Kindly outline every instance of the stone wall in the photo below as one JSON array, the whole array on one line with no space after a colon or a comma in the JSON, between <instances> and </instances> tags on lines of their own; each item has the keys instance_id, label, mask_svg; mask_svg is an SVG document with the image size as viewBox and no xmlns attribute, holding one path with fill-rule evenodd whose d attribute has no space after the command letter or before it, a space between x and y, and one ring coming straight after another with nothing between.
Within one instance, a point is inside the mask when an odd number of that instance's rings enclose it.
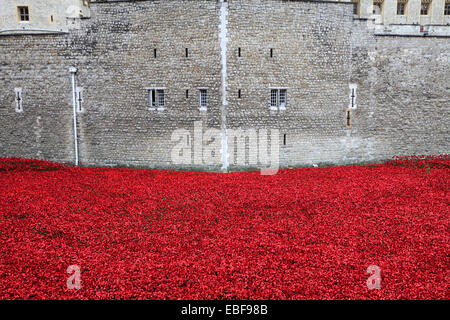
<instances>
[{"instance_id":1,"label":"stone wall","mask_svg":"<svg viewBox=\"0 0 450 320\"><path fill-rule=\"evenodd\" d=\"M0 0L0 34L12 34L19 33L23 34L56 33L65 33L77 25L77 19L82 17L86 18L90 16L89 3L87 0L34 0L30 1L26 0ZM22 21L19 17L19 11L18 7L26 7L28 10L28 21Z\"/></svg>"},{"instance_id":2,"label":"stone wall","mask_svg":"<svg viewBox=\"0 0 450 320\"><path fill-rule=\"evenodd\" d=\"M335 163L343 157L340 139L346 135L345 111L348 106L348 88L351 70L351 59L352 5L347 3L296 2L264 1L252 0L248 1L231 1L229 24L230 34L229 57L229 97L230 104L227 119L228 127L267 128L276 128L280 130L280 162L282 166L312 165L312 163L325 162ZM287 103L286 110L271 111L270 106L271 87L287 88ZM240 46L242 57L237 57ZM237 97L241 88L241 99ZM284 143L286 133L286 146Z\"/></svg>"},{"instance_id":3,"label":"stone wall","mask_svg":"<svg viewBox=\"0 0 450 320\"><path fill-rule=\"evenodd\" d=\"M65 162L74 160L71 80L69 66L77 66L77 86L83 87L83 112L78 114L79 155L82 165L131 166L159 168L221 170L221 161L203 163L194 124L216 130L217 134L203 143L222 143L224 129L279 130L280 162L281 167L375 162L401 154L427 154L448 153L449 86L450 42L448 37L415 37L377 36L366 20L354 20L352 3L264 0L194 1L169 0L165 1L128 1L91 3L91 19L80 20L80 28L67 35L13 35L0 37L0 156L20 156ZM166 110L149 110L147 88L165 88ZM287 110L270 110L270 91L274 87L287 89ZM183 164L175 163L171 153L178 145L183 145L193 159ZM228 136L230 169L255 168L250 161L234 163L232 137ZM227 44L225 54L220 42L221 15L226 12ZM208 88L208 111L199 111L199 88ZM15 112L15 88L22 88L23 112ZM226 68L226 100L222 96L224 64ZM346 126L346 114L351 109L351 126ZM351 102L351 88L356 88L353 109ZM180 132L172 142L174 132Z\"/></svg>"},{"instance_id":4,"label":"stone wall","mask_svg":"<svg viewBox=\"0 0 450 320\"><path fill-rule=\"evenodd\" d=\"M118 165L168 167L172 165L170 152L175 142L171 142L171 133L178 128L193 128L194 121L203 121L205 126L219 128L220 74L220 52L218 40L218 3L214 1L143 1L91 4L92 19L83 20L84 26L67 36L10 36L0 38L0 49L2 54L1 109L2 125L0 129L1 156L14 156L37 157L59 161L73 161L72 89L70 81L69 67L73 65L78 68L77 85L83 88L83 113L78 114L79 153L81 162L87 165ZM148 87L164 87L166 94L166 111L148 110ZM24 113L15 113L14 87L22 87ZM200 87L208 88L208 112L198 111ZM185 57L185 48L189 48L189 58ZM158 54L154 58L154 48ZM189 98L185 97L189 89Z\"/></svg>"}]
</instances>

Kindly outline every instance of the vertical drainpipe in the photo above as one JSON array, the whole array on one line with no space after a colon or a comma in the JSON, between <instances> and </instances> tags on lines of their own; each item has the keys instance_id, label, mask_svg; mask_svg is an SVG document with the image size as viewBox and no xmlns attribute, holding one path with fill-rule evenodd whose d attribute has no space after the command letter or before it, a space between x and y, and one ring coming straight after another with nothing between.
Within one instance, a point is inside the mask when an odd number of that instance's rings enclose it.
<instances>
[{"instance_id":1,"label":"vertical drainpipe","mask_svg":"<svg viewBox=\"0 0 450 320\"><path fill-rule=\"evenodd\" d=\"M227 97L227 50L228 34L227 26L228 22L227 18L228 14L228 4L226 0L221 0L219 34L221 53L222 74L221 78L222 90L221 118L222 147L222 170L227 172L228 168L228 141L227 137L226 116L227 108L228 104Z\"/></svg>"},{"instance_id":2,"label":"vertical drainpipe","mask_svg":"<svg viewBox=\"0 0 450 320\"><path fill-rule=\"evenodd\" d=\"M73 110L73 114L74 142L75 160L75 164L77 167L79 163L78 154L78 147L77 128L76 107L76 83L75 76L77 72L77 68L72 66L69 70L70 74L71 72L72 80L72 94Z\"/></svg>"}]
</instances>

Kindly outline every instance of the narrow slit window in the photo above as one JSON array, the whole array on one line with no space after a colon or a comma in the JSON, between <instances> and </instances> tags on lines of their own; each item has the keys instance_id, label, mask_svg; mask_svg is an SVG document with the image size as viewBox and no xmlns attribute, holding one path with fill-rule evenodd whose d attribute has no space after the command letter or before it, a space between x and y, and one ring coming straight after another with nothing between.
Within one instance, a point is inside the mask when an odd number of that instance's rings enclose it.
<instances>
[{"instance_id":1,"label":"narrow slit window","mask_svg":"<svg viewBox=\"0 0 450 320\"><path fill-rule=\"evenodd\" d=\"M15 94L16 108L16 112L23 112L22 88L15 88Z\"/></svg>"},{"instance_id":2,"label":"narrow slit window","mask_svg":"<svg viewBox=\"0 0 450 320\"><path fill-rule=\"evenodd\" d=\"M238 97L240 100L241 96L241 89L239 89L238 92Z\"/></svg>"},{"instance_id":3,"label":"narrow slit window","mask_svg":"<svg viewBox=\"0 0 450 320\"><path fill-rule=\"evenodd\" d=\"M189 56L189 49L187 48L185 48L185 55L187 59Z\"/></svg>"},{"instance_id":4,"label":"narrow slit window","mask_svg":"<svg viewBox=\"0 0 450 320\"><path fill-rule=\"evenodd\" d=\"M186 99L190 98L189 97L189 90L187 89L185 93Z\"/></svg>"},{"instance_id":5,"label":"narrow slit window","mask_svg":"<svg viewBox=\"0 0 450 320\"><path fill-rule=\"evenodd\" d=\"M346 127L349 128L351 127L351 110L347 110L346 113Z\"/></svg>"},{"instance_id":6,"label":"narrow slit window","mask_svg":"<svg viewBox=\"0 0 450 320\"><path fill-rule=\"evenodd\" d=\"M30 21L29 10L28 6L20 6L16 8L18 9L19 20L22 21Z\"/></svg>"},{"instance_id":7,"label":"narrow slit window","mask_svg":"<svg viewBox=\"0 0 450 320\"><path fill-rule=\"evenodd\" d=\"M155 47L154 52L154 58L157 58L157 50Z\"/></svg>"},{"instance_id":8,"label":"narrow slit window","mask_svg":"<svg viewBox=\"0 0 450 320\"><path fill-rule=\"evenodd\" d=\"M273 48L271 48L270 51L270 56L272 59L273 55Z\"/></svg>"},{"instance_id":9,"label":"narrow slit window","mask_svg":"<svg viewBox=\"0 0 450 320\"><path fill-rule=\"evenodd\" d=\"M77 87L76 90L76 100L77 112L82 112L83 110L83 101L84 103L83 96L83 88L79 87Z\"/></svg>"},{"instance_id":10,"label":"narrow slit window","mask_svg":"<svg viewBox=\"0 0 450 320\"><path fill-rule=\"evenodd\" d=\"M54 21L54 15L50 15L50 22L53 23Z\"/></svg>"},{"instance_id":11,"label":"narrow slit window","mask_svg":"<svg viewBox=\"0 0 450 320\"><path fill-rule=\"evenodd\" d=\"M356 92L357 88L357 84L353 83L349 84L349 86L350 91L349 94L349 104L348 108L351 109L356 109L357 105L356 104L357 93Z\"/></svg>"},{"instance_id":12,"label":"narrow slit window","mask_svg":"<svg viewBox=\"0 0 450 320\"><path fill-rule=\"evenodd\" d=\"M286 133L285 135L284 133L283 141L283 145L286 145L287 137Z\"/></svg>"},{"instance_id":13,"label":"narrow slit window","mask_svg":"<svg viewBox=\"0 0 450 320\"><path fill-rule=\"evenodd\" d=\"M239 46L238 51L238 57L241 57L241 49Z\"/></svg>"}]
</instances>

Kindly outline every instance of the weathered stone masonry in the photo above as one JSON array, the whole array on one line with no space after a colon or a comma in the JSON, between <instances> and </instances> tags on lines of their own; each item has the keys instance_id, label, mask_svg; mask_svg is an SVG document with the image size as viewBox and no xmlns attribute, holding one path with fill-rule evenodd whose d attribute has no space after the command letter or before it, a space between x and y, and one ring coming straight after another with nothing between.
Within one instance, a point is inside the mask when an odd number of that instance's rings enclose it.
<instances>
[{"instance_id":1,"label":"weathered stone masonry","mask_svg":"<svg viewBox=\"0 0 450 320\"><path fill-rule=\"evenodd\" d=\"M450 42L448 37L408 37L376 35L368 26L367 21L354 18L351 4L330 2L263 0L195 1L170 0L166 1L128 1L91 3L91 18L81 20L79 28L57 35L12 35L0 37L0 156L17 156L62 161L74 161L71 80L68 70L71 65L78 68L77 85L83 88L83 112L78 114L78 136L80 161L87 165L112 165L180 169L222 169L222 162L212 165L199 164L175 165L171 158L171 151L177 142L171 141L173 130L184 128L190 131L189 143L193 144L194 122L201 121L204 128L214 128L222 132L224 128L280 129L280 163L282 167L318 164L345 164L380 161L394 155L449 153L448 124L450 105ZM221 9L225 4L227 8L226 85L227 104L224 109L223 88L223 49L220 42ZM148 94L145 88L165 88L165 111L148 110ZM270 111L270 87L287 89L287 110ZM346 113L351 103L349 96L351 84L356 86L355 108L351 109L351 127L346 126ZM199 88L208 88L208 111L199 111ZM22 88L23 112L16 112L15 88ZM253 166L230 163L229 169Z\"/></svg>"}]
</instances>

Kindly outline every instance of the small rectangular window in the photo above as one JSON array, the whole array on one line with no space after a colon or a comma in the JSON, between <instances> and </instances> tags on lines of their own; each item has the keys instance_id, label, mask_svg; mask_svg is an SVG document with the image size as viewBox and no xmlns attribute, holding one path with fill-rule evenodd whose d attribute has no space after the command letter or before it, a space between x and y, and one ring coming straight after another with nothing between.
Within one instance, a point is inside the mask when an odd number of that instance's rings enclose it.
<instances>
[{"instance_id":1,"label":"small rectangular window","mask_svg":"<svg viewBox=\"0 0 450 320\"><path fill-rule=\"evenodd\" d=\"M165 96L164 89L148 89L149 95L149 107L150 109L154 109L163 110L165 107Z\"/></svg>"},{"instance_id":2,"label":"small rectangular window","mask_svg":"<svg viewBox=\"0 0 450 320\"><path fill-rule=\"evenodd\" d=\"M450 15L450 1L446 1L444 7L444 15Z\"/></svg>"},{"instance_id":3,"label":"small rectangular window","mask_svg":"<svg viewBox=\"0 0 450 320\"><path fill-rule=\"evenodd\" d=\"M287 90L285 89L271 89L270 104L270 109L273 110L285 110L287 102Z\"/></svg>"},{"instance_id":4,"label":"small rectangular window","mask_svg":"<svg viewBox=\"0 0 450 320\"><path fill-rule=\"evenodd\" d=\"M207 102L208 104L207 98L208 100L207 93L207 89L200 89L200 109L204 110L205 109L207 108Z\"/></svg>"},{"instance_id":5,"label":"small rectangular window","mask_svg":"<svg viewBox=\"0 0 450 320\"><path fill-rule=\"evenodd\" d=\"M21 21L28 21L30 20L29 15L29 10L28 6L19 6L17 7L18 11L19 19Z\"/></svg>"},{"instance_id":6,"label":"small rectangular window","mask_svg":"<svg viewBox=\"0 0 450 320\"><path fill-rule=\"evenodd\" d=\"M22 112L23 112L22 93L22 88L15 88L15 97L16 107L15 111L19 113Z\"/></svg>"},{"instance_id":7,"label":"small rectangular window","mask_svg":"<svg viewBox=\"0 0 450 320\"><path fill-rule=\"evenodd\" d=\"M429 15L429 10L431 3L431 1L422 0L421 3L421 13L419 14L424 15Z\"/></svg>"}]
</instances>

